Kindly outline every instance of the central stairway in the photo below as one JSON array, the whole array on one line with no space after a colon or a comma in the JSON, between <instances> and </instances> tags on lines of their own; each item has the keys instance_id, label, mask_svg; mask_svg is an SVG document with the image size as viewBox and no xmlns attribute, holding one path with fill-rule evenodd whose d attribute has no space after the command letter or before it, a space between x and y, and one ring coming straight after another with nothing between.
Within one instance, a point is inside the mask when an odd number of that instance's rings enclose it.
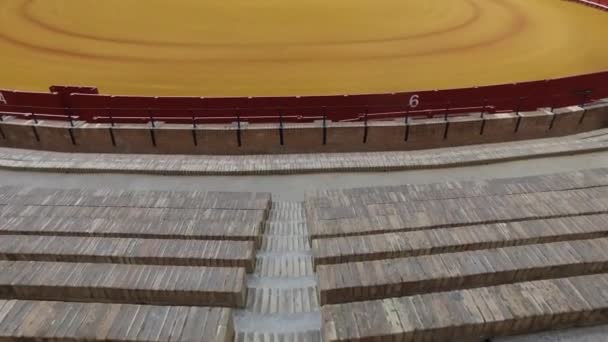
<instances>
[{"instance_id":1,"label":"central stairway","mask_svg":"<svg viewBox=\"0 0 608 342\"><path fill-rule=\"evenodd\" d=\"M317 290L317 280L314 272L313 261L303 203L297 202L273 202L271 211L265 225L265 230L260 248L257 252L255 272L247 278L247 304L245 309L234 311L236 342L255 342L312 342L321 341L321 318Z\"/></svg>"}]
</instances>

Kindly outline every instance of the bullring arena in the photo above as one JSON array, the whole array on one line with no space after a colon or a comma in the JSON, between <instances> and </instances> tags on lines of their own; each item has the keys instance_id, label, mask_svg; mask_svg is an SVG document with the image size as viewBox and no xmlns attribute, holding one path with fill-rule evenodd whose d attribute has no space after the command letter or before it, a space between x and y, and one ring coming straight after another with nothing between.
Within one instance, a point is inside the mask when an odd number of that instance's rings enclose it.
<instances>
[{"instance_id":1,"label":"bullring arena","mask_svg":"<svg viewBox=\"0 0 608 342\"><path fill-rule=\"evenodd\" d=\"M225 0L0 0L0 341L243 342L585 342L608 339L608 0L334 0Z\"/></svg>"},{"instance_id":2,"label":"bullring arena","mask_svg":"<svg viewBox=\"0 0 608 342\"><path fill-rule=\"evenodd\" d=\"M10 0L1 2L0 64L6 66L0 76L0 86L19 90L46 91L50 85L94 85L106 94L121 95L178 96L271 96L369 94L460 88L539 80L594 73L608 70L608 47L603 42L608 31L605 13L567 1L543 0L458 0L400 1L396 0L368 1L230 1L226 3L190 0L173 1L169 11L164 0L151 0L144 5L136 1L76 1Z\"/></svg>"}]
</instances>

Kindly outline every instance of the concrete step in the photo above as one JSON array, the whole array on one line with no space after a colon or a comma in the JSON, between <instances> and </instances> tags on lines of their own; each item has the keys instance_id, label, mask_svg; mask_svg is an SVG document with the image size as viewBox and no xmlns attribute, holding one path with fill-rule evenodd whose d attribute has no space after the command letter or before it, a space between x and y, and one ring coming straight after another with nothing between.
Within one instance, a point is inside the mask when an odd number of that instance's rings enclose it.
<instances>
[{"instance_id":1,"label":"concrete step","mask_svg":"<svg viewBox=\"0 0 608 342\"><path fill-rule=\"evenodd\" d=\"M290 236L308 236L308 230L305 221L293 221L289 222L275 221L273 222L266 222L264 234L271 236L287 235Z\"/></svg>"},{"instance_id":2,"label":"concrete step","mask_svg":"<svg viewBox=\"0 0 608 342\"><path fill-rule=\"evenodd\" d=\"M304 236L273 236L265 235L262 239L261 247L259 251L264 252L293 252L310 251L311 249L310 243L308 238Z\"/></svg>"},{"instance_id":3,"label":"concrete step","mask_svg":"<svg viewBox=\"0 0 608 342\"><path fill-rule=\"evenodd\" d=\"M268 221L301 221L305 220L304 210L304 206L302 202L272 202L272 206L268 217Z\"/></svg>"},{"instance_id":4,"label":"concrete step","mask_svg":"<svg viewBox=\"0 0 608 342\"><path fill-rule=\"evenodd\" d=\"M247 311L266 314L287 313L301 313L319 311L319 305L317 287L304 287L302 288L249 288L247 298Z\"/></svg>"},{"instance_id":5,"label":"concrete step","mask_svg":"<svg viewBox=\"0 0 608 342\"><path fill-rule=\"evenodd\" d=\"M247 301L245 309L234 311L235 329L236 333L235 342L321 342L321 318L316 276L313 270L313 259L306 224L303 203L297 202L274 202L266 222L261 244L256 256L256 265L255 272L247 277Z\"/></svg>"},{"instance_id":6,"label":"concrete step","mask_svg":"<svg viewBox=\"0 0 608 342\"><path fill-rule=\"evenodd\" d=\"M296 254L298 255L293 255L273 256L275 255L257 257L255 274L262 277L299 277L312 276L314 275L313 264L313 258L309 255L304 255Z\"/></svg>"},{"instance_id":7,"label":"concrete step","mask_svg":"<svg viewBox=\"0 0 608 342\"><path fill-rule=\"evenodd\" d=\"M249 332L245 332L237 333L235 339L236 342L322 342L322 339L320 330L313 330L309 331L300 332L292 333L269 333Z\"/></svg>"},{"instance_id":8,"label":"concrete step","mask_svg":"<svg viewBox=\"0 0 608 342\"><path fill-rule=\"evenodd\" d=\"M255 313L244 310L239 310L234 313L235 332L237 336L236 340L239 340L238 334L242 336L240 341L261 341L252 339L252 337L263 337L262 341L274 341L266 338L276 337L279 338L292 338L296 336L302 337L309 334L316 332L320 335L321 323L321 316L319 312L284 314L286 313L277 314L265 314ZM295 341L302 341L302 339L298 339ZM321 341L319 339L311 341ZM295 340L285 340L289 342Z\"/></svg>"}]
</instances>

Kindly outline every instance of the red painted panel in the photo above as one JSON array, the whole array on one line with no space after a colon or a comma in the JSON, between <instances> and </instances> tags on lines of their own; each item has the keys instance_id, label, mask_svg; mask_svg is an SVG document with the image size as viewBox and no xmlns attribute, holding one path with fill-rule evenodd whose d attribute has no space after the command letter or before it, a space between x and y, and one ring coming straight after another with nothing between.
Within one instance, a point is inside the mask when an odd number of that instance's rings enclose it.
<instances>
[{"instance_id":1,"label":"red painted panel","mask_svg":"<svg viewBox=\"0 0 608 342\"><path fill-rule=\"evenodd\" d=\"M151 119L168 122L191 123L193 114L197 124L214 123L229 123L237 120L237 114L242 121L257 122L277 122L280 116L287 122L305 122L322 119L324 115L331 121L350 121L363 120L367 115L368 119L400 118L407 114L411 116L432 116L476 112L521 111L534 110L540 107L559 107L580 104L608 96L608 71L594 74L547 80L469 88L386 94L373 94L333 96L226 98L113 96L108 95L70 94L64 104L59 94L2 91L7 104L0 103L0 110L11 111L64 114L67 106L74 115L91 122L147 122Z\"/></svg>"},{"instance_id":2,"label":"red painted panel","mask_svg":"<svg viewBox=\"0 0 608 342\"><path fill-rule=\"evenodd\" d=\"M4 90L0 90L2 96L0 99L4 99L4 101L0 101L0 111L12 113L20 113L28 115L35 112L41 119L62 120L66 120L68 116L64 117L66 114L61 98L56 94L48 93L28 92Z\"/></svg>"}]
</instances>

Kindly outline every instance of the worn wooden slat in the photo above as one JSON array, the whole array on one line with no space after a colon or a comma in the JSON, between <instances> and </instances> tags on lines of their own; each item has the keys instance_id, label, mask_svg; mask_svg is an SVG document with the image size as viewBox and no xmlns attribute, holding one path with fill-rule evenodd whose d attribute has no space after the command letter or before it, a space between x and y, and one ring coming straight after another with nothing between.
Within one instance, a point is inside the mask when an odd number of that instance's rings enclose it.
<instances>
[{"instance_id":1,"label":"worn wooden slat","mask_svg":"<svg viewBox=\"0 0 608 342\"><path fill-rule=\"evenodd\" d=\"M567 201L600 199L608 197L608 187L596 187L592 188L557 191L504 195L481 196L475 197L440 199L429 201L415 201L342 206L336 206L324 208L317 208L312 211L318 220L335 220L351 218L396 215L408 215L417 212L433 210L455 210L459 208L486 208L531 205L541 203L553 203L557 201Z\"/></svg>"},{"instance_id":2,"label":"worn wooden slat","mask_svg":"<svg viewBox=\"0 0 608 342\"><path fill-rule=\"evenodd\" d=\"M608 271L608 237L599 239L571 241L483 250L374 261L318 266L319 289L321 304L330 304L392 297L476 287L548 278L574 276Z\"/></svg>"},{"instance_id":3,"label":"worn wooden slat","mask_svg":"<svg viewBox=\"0 0 608 342\"><path fill-rule=\"evenodd\" d=\"M0 260L15 260L104 263L146 264L155 265L196 266L231 267L245 267L248 273L253 272L255 265L255 246L253 241L215 241L152 239L109 238L46 236L7 235L0 238Z\"/></svg>"},{"instance_id":4,"label":"worn wooden slat","mask_svg":"<svg viewBox=\"0 0 608 342\"><path fill-rule=\"evenodd\" d=\"M240 204L254 204L256 207L244 206L237 209L264 209L266 206L258 208L258 201L270 202L271 198L270 193L235 192L176 191L146 190L87 189L80 188L76 189L32 188L20 186L0 187L0 193L8 195L0 197L0 203L59 205L82 205L90 201L91 205L102 206L107 205L112 206L143 207L153 207L157 205L161 207L172 207L166 205L175 200L179 207L184 207L184 203L193 204L195 208L212 208L207 206L228 201L233 201ZM37 202L47 200L47 202Z\"/></svg>"},{"instance_id":5,"label":"worn wooden slat","mask_svg":"<svg viewBox=\"0 0 608 342\"><path fill-rule=\"evenodd\" d=\"M23 261L0 261L0 297L7 299L26 299L72 301L82 301L159 304L168 305L189 305L239 307L244 306L246 301L245 272L244 268L230 268L140 265L108 264L74 263Z\"/></svg>"},{"instance_id":6,"label":"worn wooden slat","mask_svg":"<svg viewBox=\"0 0 608 342\"><path fill-rule=\"evenodd\" d=\"M362 236L354 236L325 239L316 239L312 241L312 247L315 260L315 266L320 265L416 256L472 250L496 248L520 245L595 238L608 236L608 215L582 216L537 220L437 229L423 230L399 233L392 233Z\"/></svg>"},{"instance_id":7,"label":"worn wooden slat","mask_svg":"<svg viewBox=\"0 0 608 342\"><path fill-rule=\"evenodd\" d=\"M347 236L366 235L427 229L483 224L563 217L608 213L608 199L603 197L589 200L542 202L526 205L514 203L509 206L504 206L481 208L471 208L464 206L450 210L433 210L412 212L408 215L382 215L370 217L362 217L334 220L325 220L309 223L309 229L311 233L311 239Z\"/></svg>"},{"instance_id":8,"label":"worn wooden slat","mask_svg":"<svg viewBox=\"0 0 608 342\"><path fill-rule=\"evenodd\" d=\"M114 219L55 217L48 218L40 217L13 217L0 220L0 235L47 235L101 237L136 238L181 239L216 240L248 240L260 242L262 231L262 221L247 221L195 220L187 219L180 221L167 221L159 219L139 220Z\"/></svg>"},{"instance_id":9,"label":"worn wooden slat","mask_svg":"<svg viewBox=\"0 0 608 342\"><path fill-rule=\"evenodd\" d=\"M194 341L233 342L234 333L231 309L227 308L134 305L130 304L78 303L12 300L0 300L0 340L5 341L148 341ZM208 322L208 326L197 326L189 322Z\"/></svg>"},{"instance_id":10,"label":"worn wooden slat","mask_svg":"<svg viewBox=\"0 0 608 342\"><path fill-rule=\"evenodd\" d=\"M512 335L534 332L542 330L608 323L608 316L604 315L608 308L608 299L605 295L605 290L608 285L608 274L595 275L526 282L471 289L353 303L323 306L322 311L325 342L340 341L443 341L477 340L490 337Z\"/></svg>"},{"instance_id":11,"label":"worn wooden slat","mask_svg":"<svg viewBox=\"0 0 608 342\"><path fill-rule=\"evenodd\" d=\"M177 208L149 208L115 207L77 206L61 206L27 205L9 204L0 209L0 217L4 218L17 217L42 217L49 218L60 217L64 218L68 217L73 218L108 218L130 220L141 220L158 219L168 221L177 221L189 219L198 220L260 221L264 219L267 214L265 210L243 210L221 209L199 209Z\"/></svg>"},{"instance_id":12,"label":"worn wooden slat","mask_svg":"<svg viewBox=\"0 0 608 342\"><path fill-rule=\"evenodd\" d=\"M585 188L608 185L608 169L604 168L563 173L496 179L465 181L454 181L425 184L410 184L391 186L384 186L342 189L330 189L316 190L306 194L306 204L313 207L332 207L332 205L346 206L351 205L388 203L412 201L423 201L454 198L517 194Z\"/></svg>"}]
</instances>

